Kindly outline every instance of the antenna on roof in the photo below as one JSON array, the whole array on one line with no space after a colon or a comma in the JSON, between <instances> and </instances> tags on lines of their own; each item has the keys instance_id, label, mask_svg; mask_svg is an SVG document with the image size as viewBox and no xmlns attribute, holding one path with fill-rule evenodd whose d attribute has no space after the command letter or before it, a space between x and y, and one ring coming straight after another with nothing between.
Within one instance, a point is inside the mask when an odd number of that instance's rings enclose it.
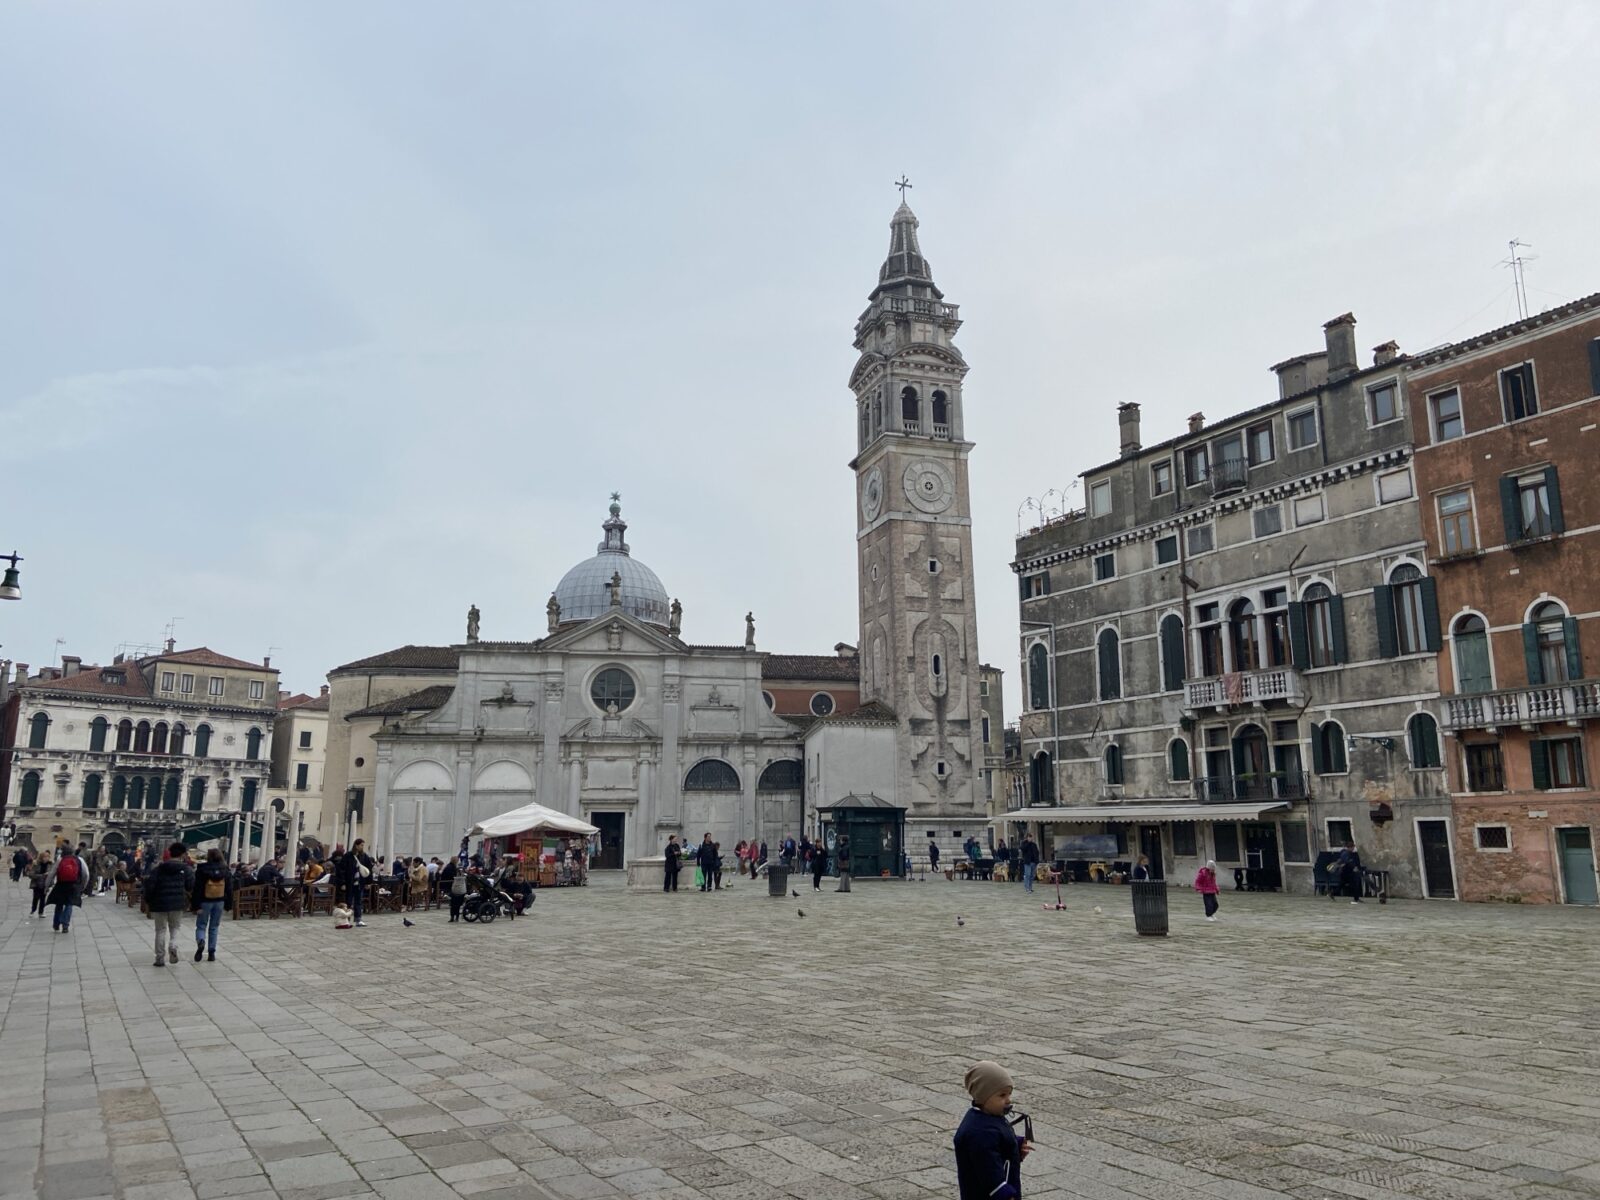
<instances>
[{"instance_id":1,"label":"antenna on roof","mask_svg":"<svg viewBox=\"0 0 1600 1200\"><path fill-rule=\"evenodd\" d=\"M175 642L175 628L178 622L184 618L175 616L170 618L164 630L163 642Z\"/></svg>"},{"instance_id":2,"label":"antenna on roof","mask_svg":"<svg viewBox=\"0 0 1600 1200\"><path fill-rule=\"evenodd\" d=\"M59 665L60 657L60 648L66 644L66 639L58 637L54 641L53 659L55 659Z\"/></svg>"},{"instance_id":3,"label":"antenna on roof","mask_svg":"<svg viewBox=\"0 0 1600 1200\"><path fill-rule=\"evenodd\" d=\"M1524 271L1525 263L1537 260L1537 256L1524 256L1519 252L1524 249L1532 249L1531 245L1515 237L1508 242L1510 253L1509 258L1498 264L1508 268L1512 271L1519 321L1528 317Z\"/></svg>"}]
</instances>

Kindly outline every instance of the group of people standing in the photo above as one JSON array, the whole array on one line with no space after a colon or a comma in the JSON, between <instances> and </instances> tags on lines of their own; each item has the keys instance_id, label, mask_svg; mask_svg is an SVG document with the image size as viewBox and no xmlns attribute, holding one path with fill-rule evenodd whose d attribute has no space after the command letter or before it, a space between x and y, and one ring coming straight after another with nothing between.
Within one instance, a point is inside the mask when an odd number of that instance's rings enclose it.
<instances>
[{"instance_id":1,"label":"group of people standing","mask_svg":"<svg viewBox=\"0 0 1600 1200\"><path fill-rule=\"evenodd\" d=\"M685 861L692 862L699 875L698 890L704 892L722 890L723 861L720 846L707 831L701 842L692 849L679 842L677 835L670 835L665 849L664 892L676 892ZM812 876L813 890L820 891L821 880L828 870L830 858L827 846L820 841L814 843L804 833L799 840L787 835L779 844L779 860L787 870L808 871ZM768 843L752 839L739 841L734 850L739 874L755 880L768 862ZM840 835L832 857L840 878L839 891L850 891L848 837Z\"/></svg>"}]
</instances>

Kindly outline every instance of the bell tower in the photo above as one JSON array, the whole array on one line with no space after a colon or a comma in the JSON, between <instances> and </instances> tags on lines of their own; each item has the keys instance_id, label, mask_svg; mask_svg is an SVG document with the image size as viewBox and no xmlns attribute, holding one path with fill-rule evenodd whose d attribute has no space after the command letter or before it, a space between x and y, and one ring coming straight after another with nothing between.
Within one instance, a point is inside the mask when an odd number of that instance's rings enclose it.
<instances>
[{"instance_id":1,"label":"bell tower","mask_svg":"<svg viewBox=\"0 0 1600 1200\"><path fill-rule=\"evenodd\" d=\"M952 340L961 323L957 306L946 302L919 247L917 218L903 201L892 217L890 248L867 307L856 323L854 345L860 356L850 378L857 414L858 454L851 464L857 479L861 697L890 707L897 714L898 798L916 831L939 828L942 841L952 829L968 830L985 809L968 470L971 443L964 439L962 390L968 367Z\"/></svg>"}]
</instances>

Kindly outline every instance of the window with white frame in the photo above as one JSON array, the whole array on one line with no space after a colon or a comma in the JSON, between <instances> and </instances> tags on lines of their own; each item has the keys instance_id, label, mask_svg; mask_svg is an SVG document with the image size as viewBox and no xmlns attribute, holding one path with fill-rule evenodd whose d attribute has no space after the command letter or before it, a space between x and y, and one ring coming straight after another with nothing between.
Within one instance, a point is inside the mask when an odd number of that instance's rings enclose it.
<instances>
[{"instance_id":1,"label":"window with white frame","mask_svg":"<svg viewBox=\"0 0 1600 1200\"><path fill-rule=\"evenodd\" d=\"M208 681L208 694L213 697L221 697L224 693L224 687L225 681L223 677L210 677Z\"/></svg>"},{"instance_id":2,"label":"window with white frame","mask_svg":"<svg viewBox=\"0 0 1600 1200\"><path fill-rule=\"evenodd\" d=\"M195 678L193 674L183 673L180 679L180 694L188 695L194 693L194 688Z\"/></svg>"},{"instance_id":3,"label":"window with white frame","mask_svg":"<svg viewBox=\"0 0 1600 1200\"><path fill-rule=\"evenodd\" d=\"M1534 415L1539 412L1532 362L1527 362L1501 370L1499 377L1500 389L1505 420L1509 423Z\"/></svg>"},{"instance_id":4,"label":"window with white frame","mask_svg":"<svg viewBox=\"0 0 1600 1200\"><path fill-rule=\"evenodd\" d=\"M1263 465L1274 461L1276 457L1272 422L1268 421L1250 427L1247 431L1247 442L1250 466Z\"/></svg>"},{"instance_id":5,"label":"window with white frame","mask_svg":"<svg viewBox=\"0 0 1600 1200\"><path fill-rule=\"evenodd\" d=\"M1408 468L1379 475L1377 479L1378 502L1386 504L1411 498L1413 492L1411 474Z\"/></svg>"},{"instance_id":6,"label":"window with white frame","mask_svg":"<svg viewBox=\"0 0 1600 1200\"><path fill-rule=\"evenodd\" d=\"M1173 477L1172 464L1170 460L1164 460L1151 465L1151 496L1161 496L1170 493L1173 489Z\"/></svg>"},{"instance_id":7,"label":"window with white frame","mask_svg":"<svg viewBox=\"0 0 1600 1200\"><path fill-rule=\"evenodd\" d=\"M1187 553L1192 556L1212 551L1215 547L1214 525L1209 523L1190 527L1186 532L1187 536Z\"/></svg>"},{"instance_id":8,"label":"window with white frame","mask_svg":"<svg viewBox=\"0 0 1600 1200\"><path fill-rule=\"evenodd\" d=\"M1208 450L1204 445L1185 450L1183 456L1185 482L1187 486L1194 487L1205 483L1209 476Z\"/></svg>"},{"instance_id":9,"label":"window with white frame","mask_svg":"<svg viewBox=\"0 0 1600 1200\"><path fill-rule=\"evenodd\" d=\"M1369 425L1375 426L1397 420L1401 415L1398 404L1398 391L1396 381L1390 380L1368 389L1367 396L1367 408Z\"/></svg>"},{"instance_id":10,"label":"window with white frame","mask_svg":"<svg viewBox=\"0 0 1600 1200\"><path fill-rule=\"evenodd\" d=\"M1314 495L1297 498L1294 502L1294 521L1297 528L1323 521L1326 515L1324 497L1320 492Z\"/></svg>"},{"instance_id":11,"label":"window with white frame","mask_svg":"<svg viewBox=\"0 0 1600 1200\"><path fill-rule=\"evenodd\" d=\"M1440 494L1436 500L1442 552L1445 556L1471 553L1477 549L1472 492L1469 487Z\"/></svg>"},{"instance_id":12,"label":"window with white frame","mask_svg":"<svg viewBox=\"0 0 1600 1200\"><path fill-rule=\"evenodd\" d=\"M1316 409L1312 406L1287 414L1286 422L1288 448L1293 452L1314 447L1318 441L1318 427Z\"/></svg>"},{"instance_id":13,"label":"window with white frame","mask_svg":"<svg viewBox=\"0 0 1600 1200\"><path fill-rule=\"evenodd\" d=\"M1109 514L1112 508L1111 485L1110 481L1104 480L1091 484L1089 491L1089 515L1094 518Z\"/></svg>"},{"instance_id":14,"label":"window with white frame","mask_svg":"<svg viewBox=\"0 0 1600 1200\"><path fill-rule=\"evenodd\" d=\"M1453 388L1428 396L1427 401L1433 441L1438 443L1463 437L1465 433L1459 391Z\"/></svg>"},{"instance_id":15,"label":"window with white frame","mask_svg":"<svg viewBox=\"0 0 1600 1200\"><path fill-rule=\"evenodd\" d=\"M1476 849L1483 852L1500 853L1509 853L1511 849L1511 840L1509 826L1504 824L1480 824L1475 827Z\"/></svg>"},{"instance_id":16,"label":"window with white frame","mask_svg":"<svg viewBox=\"0 0 1600 1200\"><path fill-rule=\"evenodd\" d=\"M173 691L175 683L175 672L171 671L163 671L161 677L161 690L166 691Z\"/></svg>"},{"instance_id":17,"label":"window with white frame","mask_svg":"<svg viewBox=\"0 0 1600 1200\"><path fill-rule=\"evenodd\" d=\"M264 681L258 680L251 680L249 686L249 698L255 700L260 700L264 698Z\"/></svg>"},{"instance_id":18,"label":"window with white frame","mask_svg":"<svg viewBox=\"0 0 1600 1200\"><path fill-rule=\"evenodd\" d=\"M1278 503L1255 508L1252 513L1254 536L1258 538L1270 536L1283 531L1282 508Z\"/></svg>"}]
</instances>

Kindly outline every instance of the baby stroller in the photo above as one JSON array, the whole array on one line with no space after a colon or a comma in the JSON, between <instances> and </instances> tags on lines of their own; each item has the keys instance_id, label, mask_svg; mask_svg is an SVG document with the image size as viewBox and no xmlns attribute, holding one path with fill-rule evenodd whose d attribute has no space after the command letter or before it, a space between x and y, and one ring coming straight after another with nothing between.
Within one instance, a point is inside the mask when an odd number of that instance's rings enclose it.
<instances>
[{"instance_id":1,"label":"baby stroller","mask_svg":"<svg viewBox=\"0 0 1600 1200\"><path fill-rule=\"evenodd\" d=\"M481 876L467 876L468 895L462 904L461 917L469 923L483 922L488 924L502 914L513 918L519 913L516 901L492 881Z\"/></svg>"}]
</instances>

